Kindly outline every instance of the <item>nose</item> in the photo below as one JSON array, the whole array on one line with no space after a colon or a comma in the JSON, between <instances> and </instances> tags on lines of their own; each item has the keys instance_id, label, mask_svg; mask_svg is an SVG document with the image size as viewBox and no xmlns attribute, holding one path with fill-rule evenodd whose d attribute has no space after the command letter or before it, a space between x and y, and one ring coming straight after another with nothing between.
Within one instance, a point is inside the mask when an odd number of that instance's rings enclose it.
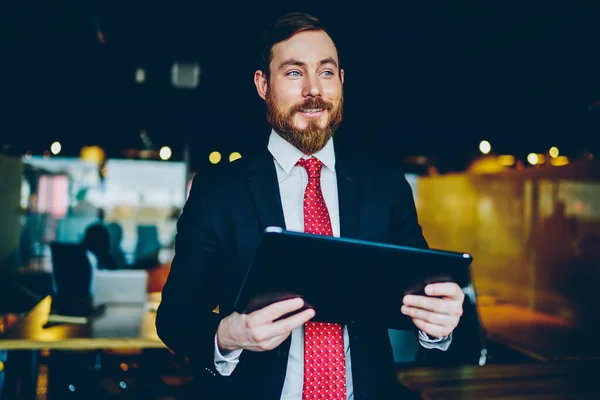
<instances>
[{"instance_id":1,"label":"nose","mask_svg":"<svg viewBox=\"0 0 600 400\"><path fill-rule=\"evenodd\" d=\"M321 95L321 85L319 80L318 77L314 76L307 76L303 90L303 96L306 97L316 97Z\"/></svg>"}]
</instances>

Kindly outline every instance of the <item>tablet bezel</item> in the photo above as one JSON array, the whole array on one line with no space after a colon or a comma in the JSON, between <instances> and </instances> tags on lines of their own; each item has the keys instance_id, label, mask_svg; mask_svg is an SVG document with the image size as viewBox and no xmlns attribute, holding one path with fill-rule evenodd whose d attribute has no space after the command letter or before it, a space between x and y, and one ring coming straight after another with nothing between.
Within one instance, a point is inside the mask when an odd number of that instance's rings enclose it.
<instances>
[{"instance_id":1,"label":"tablet bezel","mask_svg":"<svg viewBox=\"0 0 600 400\"><path fill-rule=\"evenodd\" d=\"M310 307L316 310L315 321L332 322L344 324L358 322L383 325L391 329L408 329L410 320L399 311L404 294L424 294L423 288L427 283L453 281L465 288L471 281L471 267L473 259L472 254L451 251L410 247L353 238L340 238L289 231L278 227L267 227L239 290L233 309L241 313L249 313L274 302L295 297L303 297L307 303L303 309ZM376 254L380 257L369 266L364 267L355 265L344 268L338 264L353 262L345 259L352 256L353 260L359 260L364 256ZM413 268L402 270L400 266L390 266L386 261L400 261L404 260L421 261L421 270ZM321 255L306 262L300 259L310 250L297 251L298 247L312 247ZM306 274L320 274L324 279L310 279ZM277 260L267 257L268 252L276 252ZM369 268L379 269L379 275L373 275ZM328 262L328 266L319 270L316 266ZM381 292L387 289L388 293Z\"/></svg>"}]
</instances>

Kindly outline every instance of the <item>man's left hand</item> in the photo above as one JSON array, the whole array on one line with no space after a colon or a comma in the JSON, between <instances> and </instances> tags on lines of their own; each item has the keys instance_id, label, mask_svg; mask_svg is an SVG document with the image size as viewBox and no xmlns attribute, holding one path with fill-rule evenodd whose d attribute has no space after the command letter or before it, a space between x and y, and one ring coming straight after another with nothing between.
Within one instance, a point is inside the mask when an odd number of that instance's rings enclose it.
<instances>
[{"instance_id":1,"label":"man's left hand","mask_svg":"<svg viewBox=\"0 0 600 400\"><path fill-rule=\"evenodd\" d=\"M451 282L430 284L425 287L425 292L426 296L414 295L406 295L403 300L402 313L410 317L417 328L430 336L437 337L445 337L450 335L457 326L463 311L463 307L464 294L460 287L455 283Z\"/></svg>"}]
</instances>

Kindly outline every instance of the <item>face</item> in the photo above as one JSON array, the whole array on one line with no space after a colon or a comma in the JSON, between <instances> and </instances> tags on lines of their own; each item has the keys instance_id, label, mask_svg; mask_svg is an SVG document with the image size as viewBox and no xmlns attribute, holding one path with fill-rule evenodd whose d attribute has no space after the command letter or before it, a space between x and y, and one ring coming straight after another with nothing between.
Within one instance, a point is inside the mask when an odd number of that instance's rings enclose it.
<instances>
[{"instance_id":1,"label":"face","mask_svg":"<svg viewBox=\"0 0 600 400\"><path fill-rule=\"evenodd\" d=\"M255 75L255 85L260 96L265 100L267 108L267 119L275 131L305 154L311 155L323 148L341 122L343 114L343 92L342 88L344 71L339 69L337 51L331 38L324 31L306 31L297 34L273 47L269 81L263 71L257 71Z\"/></svg>"}]
</instances>

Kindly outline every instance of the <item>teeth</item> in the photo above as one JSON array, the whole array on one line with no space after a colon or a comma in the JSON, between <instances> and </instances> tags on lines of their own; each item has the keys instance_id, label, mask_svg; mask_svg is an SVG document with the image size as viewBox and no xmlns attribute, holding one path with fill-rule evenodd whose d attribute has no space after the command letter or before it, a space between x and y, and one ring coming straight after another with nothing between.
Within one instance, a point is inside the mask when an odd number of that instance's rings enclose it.
<instances>
[{"instance_id":1,"label":"teeth","mask_svg":"<svg viewBox=\"0 0 600 400\"><path fill-rule=\"evenodd\" d=\"M303 112L308 113L315 113L319 112L323 110L324 109L320 108L318 109L307 109L303 110Z\"/></svg>"}]
</instances>

